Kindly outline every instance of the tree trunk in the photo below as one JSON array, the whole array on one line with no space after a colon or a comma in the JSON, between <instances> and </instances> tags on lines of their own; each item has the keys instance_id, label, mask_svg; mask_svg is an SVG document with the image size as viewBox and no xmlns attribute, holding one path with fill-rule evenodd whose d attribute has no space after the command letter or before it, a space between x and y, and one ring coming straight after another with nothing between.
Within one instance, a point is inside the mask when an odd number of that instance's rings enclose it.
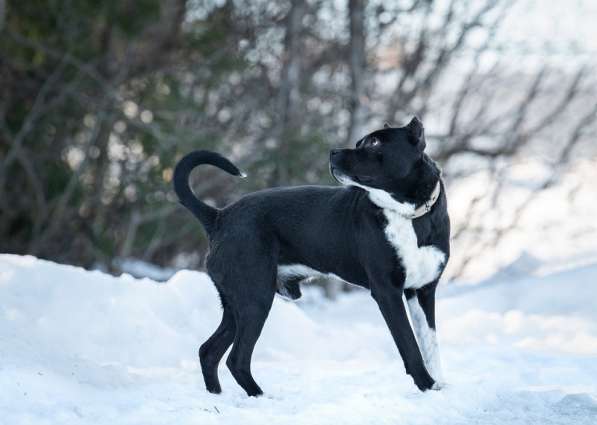
<instances>
[{"instance_id":1,"label":"tree trunk","mask_svg":"<svg viewBox=\"0 0 597 425\"><path fill-rule=\"evenodd\" d=\"M0 30L1 32L4 28L6 12L6 5L5 0L0 0Z\"/></svg>"},{"instance_id":2,"label":"tree trunk","mask_svg":"<svg viewBox=\"0 0 597 425\"><path fill-rule=\"evenodd\" d=\"M279 121L277 125L276 137L278 138L278 146L276 168L272 177L272 185L283 185L288 183L290 178L288 166L290 159L290 143L300 132L300 128L297 115L297 111L300 100L300 91L301 67L300 61L301 53L301 44L302 22L306 12L306 4L304 0L294 0L286 19L286 32L285 36L283 61L280 82L278 100Z\"/></svg>"},{"instance_id":3,"label":"tree trunk","mask_svg":"<svg viewBox=\"0 0 597 425\"><path fill-rule=\"evenodd\" d=\"M349 5L348 14L350 31L349 64L351 80L349 104L349 113L350 111L349 125L346 137L346 146L355 143L365 132L365 126L368 112L366 107L363 103L366 96L366 64L365 37L365 0L350 0Z\"/></svg>"}]
</instances>

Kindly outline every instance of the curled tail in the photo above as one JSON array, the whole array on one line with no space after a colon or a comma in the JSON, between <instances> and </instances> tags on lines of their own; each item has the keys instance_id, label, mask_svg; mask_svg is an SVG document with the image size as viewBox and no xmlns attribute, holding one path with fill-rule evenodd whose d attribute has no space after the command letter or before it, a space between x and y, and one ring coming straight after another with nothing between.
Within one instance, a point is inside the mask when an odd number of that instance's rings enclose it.
<instances>
[{"instance_id":1,"label":"curled tail","mask_svg":"<svg viewBox=\"0 0 597 425\"><path fill-rule=\"evenodd\" d=\"M175 167L173 179L174 189L182 205L184 206L196 216L210 235L214 229L216 220L219 210L206 204L197 198L193 193L189 185L189 176L192 170L199 165L203 164L207 164L215 166L235 176L246 177L234 164L232 164L229 160L214 152L200 150L189 153L180 160Z\"/></svg>"}]
</instances>

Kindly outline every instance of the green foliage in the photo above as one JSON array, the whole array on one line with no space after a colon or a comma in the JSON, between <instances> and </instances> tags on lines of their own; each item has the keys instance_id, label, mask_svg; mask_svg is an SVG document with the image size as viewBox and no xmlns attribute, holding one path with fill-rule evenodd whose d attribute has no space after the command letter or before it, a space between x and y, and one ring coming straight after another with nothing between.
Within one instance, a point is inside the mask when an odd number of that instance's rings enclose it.
<instances>
[{"instance_id":1,"label":"green foliage","mask_svg":"<svg viewBox=\"0 0 597 425\"><path fill-rule=\"evenodd\" d=\"M143 0L134 2L113 0L101 1L76 1L12 2L8 4L7 22L0 40L1 112L0 154L12 156L2 171L0 251L28 253L80 264L104 263L122 252L133 215L141 217L129 255L141 256L167 216L186 220L174 207L168 214L152 216L154 212L172 206L170 179L173 165L181 153L196 148L215 148L221 139L217 128L202 130L198 125L209 104L196 91L217 90L231 72L244 69L245 61L234 53L233 10L227 7L213 9L206 19L189 23L183 32L184 13L162 14L167 8L179 6L176 1ZM37 185L42 193L34 194Z\"/></svg>"}]
</instances>

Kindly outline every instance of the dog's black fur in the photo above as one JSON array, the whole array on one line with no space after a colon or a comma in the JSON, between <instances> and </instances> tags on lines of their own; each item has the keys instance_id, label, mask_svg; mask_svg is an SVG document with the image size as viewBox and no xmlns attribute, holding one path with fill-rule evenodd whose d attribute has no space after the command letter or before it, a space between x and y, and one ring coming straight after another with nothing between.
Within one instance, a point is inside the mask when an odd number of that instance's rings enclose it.
<instances>
[{"instance_id":1,"label":"dog's black fur","mask_svg":"<svg viewBox=\"0 0 597 425\"><path fill-rule=\"evenodd\" d=\"M380 208L371 201L366 190L353 186L334 187L320 186L305 186L269 189L251 193L220 210L210 207L196 198L189 187L188 178L193 168L201 164L211 164L239 177L241 173L230 161L213 152L195 151L182 158L175 169L174 186L181 203L199 219L208 233L210 249L206 262L207 269L221 297L223 312L222 322L215 332L201 347L199 353L203 375L208 392L221 393L217 372L219 361L232 343L232 349L226 363L237 382L251 396L263 394L250 372L251 354L269 312L276 292L281 290L292 298L300 297L298 283L302 278L278 276L278 266L300 264L323 273L333 273L348 282L370 289L389 327L404 362L406 372L412 376L417 387L423 391L434 387L434 380L427 371L408 319L402 297L403 292L409 298L417 296L430 328L435 329L434 294L441 270L435 280L417 289L409 289L404 286L406 271L384 232L387 221ZM428 200L440 177L439 170L424 152L425 144L422 126L416 118L404 128L383 128L358 141L356 149L333 150L330 155L330 170L337 179L341 176L365 186L384 190L396 200L420 206ZM412 221L419 247L433 245L449 256L449 221L443 185L440 197L428 213Z\"/></svg>"}]
</instances>

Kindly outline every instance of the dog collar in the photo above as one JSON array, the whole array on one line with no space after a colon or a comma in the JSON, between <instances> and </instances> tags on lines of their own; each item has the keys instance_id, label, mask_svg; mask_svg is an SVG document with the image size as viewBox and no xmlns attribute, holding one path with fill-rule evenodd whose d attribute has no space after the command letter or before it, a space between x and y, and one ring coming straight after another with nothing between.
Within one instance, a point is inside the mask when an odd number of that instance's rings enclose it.
<instances>
[{"instance_id":1,"label":"dog collar","mask_svg":"<svg viewBox=\"0 0 597 425\"><path fill-rule=\"evenodd\" d=\"M441 191L441 180L438 181L429 199L422 205L415 209L414 213L407 218L415 219L420 217L428 213L439 198Z\"/></svg>"}]
</instances>

